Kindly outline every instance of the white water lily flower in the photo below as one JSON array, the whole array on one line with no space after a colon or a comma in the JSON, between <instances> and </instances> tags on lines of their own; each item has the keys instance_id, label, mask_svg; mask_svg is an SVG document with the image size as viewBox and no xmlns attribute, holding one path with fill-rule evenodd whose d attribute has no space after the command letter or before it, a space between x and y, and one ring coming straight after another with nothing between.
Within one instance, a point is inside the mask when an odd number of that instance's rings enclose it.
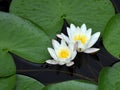
<instances>
[{"instance_id":1,"label":"white water lily flower","mask_svg":"<svg viewBox=\"0 0 120 90\"><path fill-rule=\"evenodd\" d=\"M67 30L68 36L67 36L62 33L57 35L59 38L63 39L69 44L70 43L74 43L76 46L77 51L80 52L88 53L92 53L96 52L100 50L99 48L91 48L97 41L100 35L100 32L96 32L95 34L91 35L92 31L92 29L91 28L87 30L87 28L85 24L84 24L80 27L75 27L75 25L71 24L69 29L69 27L67 27Z\"/></svg>"},{"instance_id":2,"label":"white water lily flower","mask_svg":"<svg viewBox=\"0 0 120 90\"><path fill-rule=\"evenodd\" d=\"M71 44L67 45L65 41L66 40L61 40L61 44L57 41L56 40L52 40L52 42L53 48L48 48L48 51L53 59L54 60L47 60L46 62L50 64L57 64L62 65L66 64L66 66L71 66L75 63L72 61L74 59L77 53L75 49L74 51L74 44Z\"/></svg>"}]
</instances>

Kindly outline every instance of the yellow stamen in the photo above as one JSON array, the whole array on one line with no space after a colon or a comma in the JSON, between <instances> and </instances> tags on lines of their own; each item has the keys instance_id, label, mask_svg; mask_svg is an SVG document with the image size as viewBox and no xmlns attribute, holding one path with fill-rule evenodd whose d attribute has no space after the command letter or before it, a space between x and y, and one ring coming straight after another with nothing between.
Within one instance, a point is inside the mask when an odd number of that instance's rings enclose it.
<instances>
[{"instance_id":1,"label":"yellow stamen","mask_svg":"<svg viewBox=\"0 0 120 90\"><path fill-rule=\"evenodd\" d=\"M75 35L74 37L74 41L81 41L81 43L85 44L87 41L87 37L84 35Z\"/></svg>"},{"instance_id":2,"label":"yellow stamen","mask_svg":"<svg viewBox=\"0 0 120 90\"><path fill-rule=\"evenodd\" d=\"M68 58L70 55L70 51L67 49L61 49L58 53L58 57L61 58Z\"/></svg>"}]
</instances>

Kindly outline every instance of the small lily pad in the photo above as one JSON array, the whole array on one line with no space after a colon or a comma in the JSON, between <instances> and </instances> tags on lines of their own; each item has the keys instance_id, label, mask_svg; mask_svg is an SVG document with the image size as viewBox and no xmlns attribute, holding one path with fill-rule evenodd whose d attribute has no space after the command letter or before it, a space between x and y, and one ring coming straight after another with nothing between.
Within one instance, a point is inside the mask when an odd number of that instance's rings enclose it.
<instances>
[{"instance_id":1,"label":"small lily pad","mask_svg":"<svg viewBox=\"0 0 120 90\"><path fill-rule=\"evenodd\" d=\"M16 67L12 58L10 54L5 52L0 51L0 77L4 77L12 75L16 73Z\"/></svg>"},{"instance_id":2,"label":"small lily pad","mask_svg":"<svg viewBox=\"0 0 120 90\"><path fill-rule=\"evenodd\" d=\"M66 81L61 83L53 84L47 86L42 90L97 90L97 85L95 85L95 84L82 81L79 81L75 80L77 81L73 80L71 81Z\"/></svg>"},{"instance_id":3,"label":"small lily pad","mask_svg":"<svg viewBox=\"0 0 120 90\"><path fill-rule=\"evenodd\" d=\"M41 89L45 86L36 80L32 78L22 75L17 75L17 79L16 86L15 90L43 90Z\"/></svg>"},{"instance_id":4,"label":"small lily pad","mask_svg":"<svg viewBox=\"0 0 120 90\"><path fill-rule=\"evenodd\" d=\"M105 47L108 51L109 52L114 56L120 59L120 39L119 41L120 37L120 14L119 14L115 16L111 19L106 27L106 28L103 35L103 43Z\"/></svg>"},{"instance_id":5,"label":"small lily pad","mask_svg":"<svg viewBox=\"0 0 120 90\"><path fill-rule=\"evenodd\" d=\"M99 31L103 31L106 24L111 17L115 15L114 7L110 1L110 0L74 0L75 1L71 0L35 0L12 0L11 6L10 8L10 12L21 16L29 19L33 21L43 28L46 33L52 38L55 37L56 33L59 33L61 30L63 23L64 19L65 19L70 23L68 24L73 23L80 26L82 23L86 23L89 27L93 28L93 30L94 32Z\"/></svg>"},{"instance_id":6,"label":"small lily pad","mask_svg":"<svg viewBox=\"0 0 120 90\"><path fill-rule=\"evenodd\" d=\"M42 63L48 59L50 57L48 51L47 52L47 47L50 46L50 40L48 36L38 27L34 24L29 21L16 16L11 14L0 12L0 49L5 52L9 52L8 51L13 53L29 61L37 63ZM10 59L6 57L6 61L8 59ZM1 56L0 58L2 58Z\"/></svg>"},{"instance_id":7,"label":"small lily pad","mask_svg":"<svg viewBox=\"0 0 120 90\"><path fill-rule=\"evenodd\" d=\"M99 81L99 90L120 90L120 62L116 64L111 68L109 67L102 70L100 74Z\"/></svg>"},{"instance_id":8,"label":"small lily pad","mask_svg":"<svg viewBox=\"0 0 120 90\"><path fill-rule=\"evenodd\" d=\"M1 78L0 79L0 90L14 90L15 85L16 81L16 75L12 75L12 76Z\"/></svg>"}]
</instances>

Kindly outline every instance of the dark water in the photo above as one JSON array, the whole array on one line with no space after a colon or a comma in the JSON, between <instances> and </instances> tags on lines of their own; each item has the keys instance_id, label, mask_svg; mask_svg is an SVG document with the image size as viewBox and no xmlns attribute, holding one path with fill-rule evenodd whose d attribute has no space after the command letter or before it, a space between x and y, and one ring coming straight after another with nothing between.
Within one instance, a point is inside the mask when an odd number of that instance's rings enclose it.
<instances>
[{"instance_id":1,"label":"dark water","mask_svg":"<svg viewBox=\"0 0 120 90\"><path fill-rule=\"evenodd\" d=\"M102 68L106 66L110 66L119 61L114 57L109 54L105 49L102 42L102 41L101 37L96 44L93 46L100 48L100 51L97 53L92 55L88 55L83 53L78 54L76 58L75 59L75 65L71 67L62 66L56 65L49 65L45 63L46 64L35 64L28 62L21 58L17 56L13 55L13 57L15 61L17 69L17 73L26 75L34 78L45 84L58 82L67 80L80 79L89 80L95 82L97 82L99 73ZM8 12L9 10L9 5L11 0L0 0L0 10ZM116 10L116 13L119 13L120 11L120 0L111 0ZM69 26L66 21L65 21L63 25L62 32L66 34L66 27Z\"/></svg>"}]
</instances>

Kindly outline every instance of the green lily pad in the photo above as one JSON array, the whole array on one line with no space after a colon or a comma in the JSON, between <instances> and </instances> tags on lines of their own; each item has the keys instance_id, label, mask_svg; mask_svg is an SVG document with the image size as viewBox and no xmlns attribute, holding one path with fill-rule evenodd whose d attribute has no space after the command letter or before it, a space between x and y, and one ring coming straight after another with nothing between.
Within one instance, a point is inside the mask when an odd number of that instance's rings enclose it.
<instances>
[{"instance_id":1,"label":"green lily pad","mask_svg":"<svg viewBox=\"0 0 120 90\"><path fill-rule=\"evenodd\" d=\"M13 76L2 78L0 78L0 90L13 90L15 86L16 80L16 75L13 75Z\"/></svg>"},{"instance_id":2,"label":"green lily pad","mask_svg":"<svg viewBox=\"0 0 120 90\"><path fill-rule=\"evenodd\" d=\"M56 33L59 33L61 30L63 23L64 19L66 19L69 23L73 23L80 26L82 23L86 23L88 27L94 28L93 29L94 32L99 31L103 31L105 26L108 21L115 13L112 3L111 4L110 0L74 0L75 1L71 0L35 0L12 0L11 6L10 8L10 12L21 16L29 19L33 21L43 28L46 33L52 38L55 37Z\"/></svg>"},{"instance_id":3,"label":"green lily pad","mask_svg":"<svg viewBox=\"0 0 120 90\"><path fill-rule=\"evenodd\" d=\"M38 27L34 24L33 24L29 21L21 18L14 15L13 15L6 13L0 12L0 49L3 51L8 52L8 51L13 53L29 61L37 63L43 63L45 61L50 57L48 51L47 52L47 47L50 46L50 40L48 36ZM6 58L7 60L7 57Z\"/></svg>"},{"instance_id":4,"label":"green lily pad","mask_svg":"<svg viewBox=\"0 0 120 90\"><path fill-rule=\"evenodd\" d=\"M115 16L111 19L106 27L106 28L103 35L103 43L105 47L108 51L109 52L113 55L118 58L120 58L120 40L119 42L120 36L120 14L119 14Z\"/></svg>"},{"instance_id":5,"label":"green lily pad","mask_svg":"<svg viewBox=\"0 0 120 90\"><path fill-rule=\"evenodd\" d=\"M32 78L22 75L17 75L17 81L15 90L43 90L41 89L45 86L36 80Z\"/></svg>"},{"instance_id":6,"label":"green lily pad","mask_svg":"<svg viewBox=\"0 0 120 90\"><path fill-rule=\"evenodd\" d=\"M49 85L42 89L45 90L97 90L97 85L96 85L92 83L85 82L81 81L79 81L75 80L77 81L74 80L70 81L66 81L61 83L53 84Z\"/></svg>"},{"instance_id":7,"label":"green lily pad","mask_svg":"<svg viewBox=\"0 0 120 90\"><path fill-rule=\"evenodd\" d=\"M103 69L100 74L99 81L99 90L120 90L120 62L116 64L111 68L110 67L108 68Z\"/></svg>"},{"instance_id":8,"label":"green lily pad","mask_svg":"<svg viewBox=\"0 0 120 90\"><path fill-rule=\"evenodd\" d=\"M10 54L5 52L1 52L0 50L0 77L4 77L12 75L16 73L16 67L12 58Z\"/></svg>"}]
</instances>

